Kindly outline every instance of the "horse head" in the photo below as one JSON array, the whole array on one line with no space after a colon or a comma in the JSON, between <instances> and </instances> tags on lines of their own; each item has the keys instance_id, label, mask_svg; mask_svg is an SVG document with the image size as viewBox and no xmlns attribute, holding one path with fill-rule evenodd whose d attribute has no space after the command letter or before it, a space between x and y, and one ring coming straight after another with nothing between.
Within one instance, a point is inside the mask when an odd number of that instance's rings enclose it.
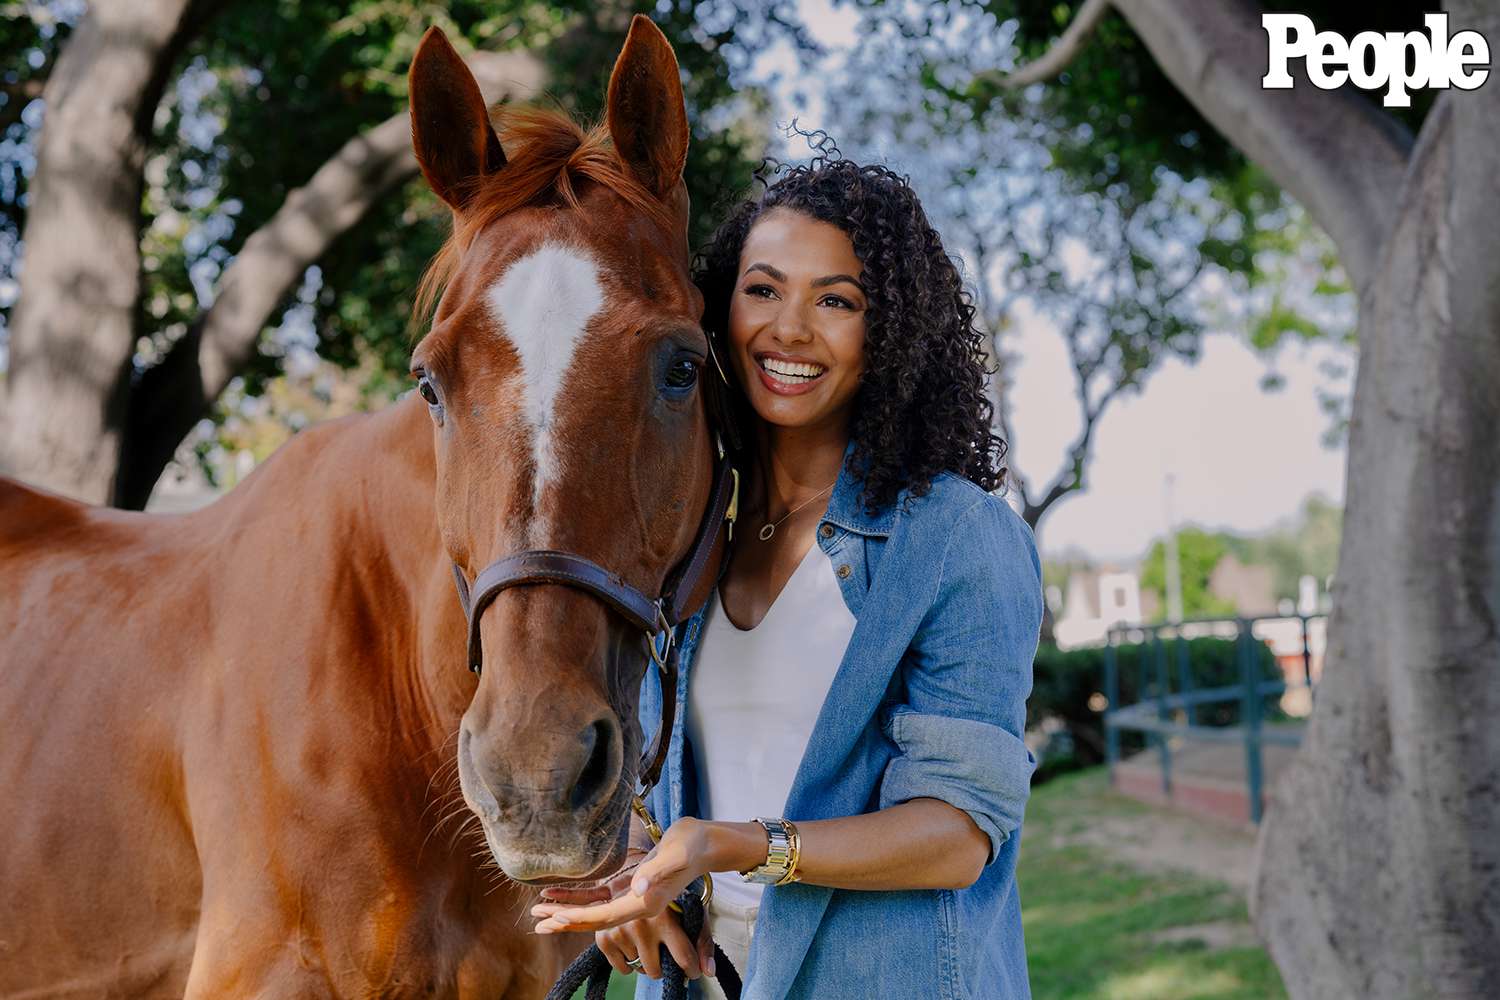
<instances>
[{"instance_id":1,"label":"horse head","mask_svg":"<svg viewBox=\"0 0 1500 1000\"><path fill-rule=\"evenodd\" d=\"M702 298L690 280L687 247L688 200L682 177L690 132L674 53L659 28L637 15L612 73L605 124L588 130L558 112L508 111L496 131L470 72L439 31L428 31L409 71L413 142L423 174L452 210L455 228L423 286L437 301L431 327L413 352L412 369L431 414L436 453L436 509L445 552L467 581L509 553L559 549L604 567L642 594L656 595L690 547L712 488L714 439L704 395L709 348L701 326ZM499 866L514 879L537 882L598 877L621 863L641 735L635 712L648 652L642 629L584 588L543 583L505 588L480 610L475 633L484 666L460 726L457 752L461 787Z\"/></svg>"}]
</instances>

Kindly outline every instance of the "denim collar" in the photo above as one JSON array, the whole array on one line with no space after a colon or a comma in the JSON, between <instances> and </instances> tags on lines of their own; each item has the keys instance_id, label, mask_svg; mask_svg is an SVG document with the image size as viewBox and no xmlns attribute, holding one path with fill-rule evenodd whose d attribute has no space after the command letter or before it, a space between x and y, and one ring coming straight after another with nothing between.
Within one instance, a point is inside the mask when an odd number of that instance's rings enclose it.
<instances>
[{"instance_id":1,"label":"denim collar","mask_svg":"<svg viewBox=\"0 0 1500 1000\"><path fill-rule=\"evenodd\" d=\"M896 508L894 504L881 507L872 514L866 511L861 496L864 486L864 479L850 471L849 462L854 450L854 443L852 438L846 449L838 477L826 511L822 520L859 534L883 537L889 537L892 529Z\"/></svg>"}]
</instances>

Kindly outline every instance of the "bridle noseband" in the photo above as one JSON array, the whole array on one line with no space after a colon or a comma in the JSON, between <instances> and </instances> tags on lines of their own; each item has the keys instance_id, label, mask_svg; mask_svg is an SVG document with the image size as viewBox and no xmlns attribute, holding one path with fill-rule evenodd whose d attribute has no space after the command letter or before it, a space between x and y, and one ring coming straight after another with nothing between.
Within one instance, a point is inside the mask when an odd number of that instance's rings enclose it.
<instances>
[{"instance_id":1,"label":"bridle noseband","mask_svg":"<svg viewBox=\"0 0 1500 1000\"><path fill-rule=\"evenodd\" d=\"M480 623L483 612L501 592L515 586L549 584L572 586L597 598L645 633L650 657L662 673L663 715L656 737L642 755L640 772L641 796L657 783L665 758L676 707L677 652L672 631L694 608L687 606L708 572L719 575L726 560L719 540L730 538L737 513L739 478L717 433L714 482L708 505L687 556L668 573L659 597L652 599L614 573L581 556L558 550L525 550L502 557L480 572L471 588L462 569L454 562L453 575L468 626L468 665L476 675L483 671ZM715 551L721 553L717 565L712 565Z\"/></svg>"}]
</instances>

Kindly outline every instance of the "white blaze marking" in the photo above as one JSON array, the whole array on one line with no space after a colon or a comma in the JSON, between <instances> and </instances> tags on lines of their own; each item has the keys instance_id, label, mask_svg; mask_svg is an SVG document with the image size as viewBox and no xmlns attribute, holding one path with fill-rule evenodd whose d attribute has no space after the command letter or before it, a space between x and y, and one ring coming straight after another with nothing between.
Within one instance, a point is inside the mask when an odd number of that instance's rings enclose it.
<instances>
[{"instance_id":1,"label":"white blaze marking","mask_svg":"<svg viewBox=\"0 0 1500 1000\"><path fill-rule=\"evenodd\" d=\"M524 415L533 430L532 445L535 472L533 487L534 504L539 507L545 482L555 476L560 461L551 441L555 422L554 407L577 344L589 321L603 306L603 293L594 261L575 249L550 243L512 265L487 294L489 307L520 356Z\"/></svg>"}]
</instances>

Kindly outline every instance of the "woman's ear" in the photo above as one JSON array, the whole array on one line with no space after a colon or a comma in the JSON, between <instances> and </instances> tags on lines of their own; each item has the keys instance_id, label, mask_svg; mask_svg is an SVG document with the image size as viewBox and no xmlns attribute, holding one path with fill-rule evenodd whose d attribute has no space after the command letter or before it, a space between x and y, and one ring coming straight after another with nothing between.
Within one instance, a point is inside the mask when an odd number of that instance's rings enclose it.
<instances>
[{"instance_id":1,"label":"woman's ear","mask_svg":"<svg viewBox=\"0 0 1500 1000\"><path fill-rule=\"evenodd\" d=\"M433 27L424 34L409 71L409 98L414 150L422 171L434 192L456 211L463 211L483 177L502 168L506 160L476 80L440 29Z\"/></svg>"},{"instance_id":2,"label":"woman's ear","mask_svg":"<svg viewBox=\"0 0 1500 1000\"><path fill-rule=\"evenodd\" d=\"M689 128L677 61L668 39L645 15L634 15L627 38L615 65L608 88L607 117L609 130L618 154L633 174L658 197L665 200L682 179L689 141Z\"/></svg>"}]
</instances>

